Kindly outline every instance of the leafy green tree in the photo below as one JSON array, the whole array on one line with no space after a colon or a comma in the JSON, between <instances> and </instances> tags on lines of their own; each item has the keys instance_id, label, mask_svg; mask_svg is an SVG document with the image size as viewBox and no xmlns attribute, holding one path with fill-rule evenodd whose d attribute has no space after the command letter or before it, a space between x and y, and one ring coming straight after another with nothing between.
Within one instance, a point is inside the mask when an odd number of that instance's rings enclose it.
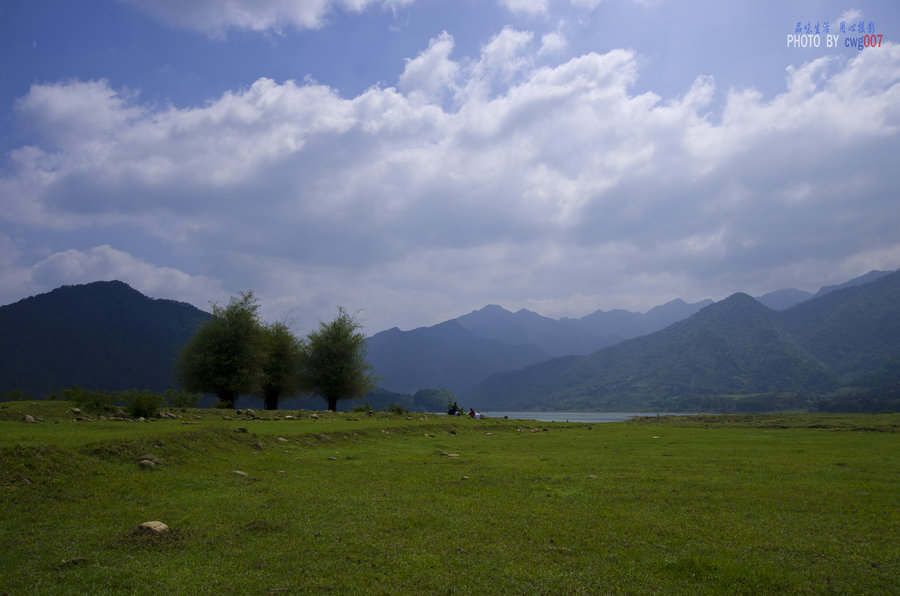
<instances>
[{"instance_id":1,"label":"leafy green tree","mask_svg":"<svg viewBox=\"0 0 900 596\"><path fill-rule=\"evenodd\" d=\"M329 410L336 411L337 400L363 397L374 385L371 368L366 359L366 342L360 323L340 307L338 315L331 323L320 322L319 328L308 335L306 355L304 366L304 375L308 389L312 392L326 399Z\"/></svg>"},{"instance_id":2,"label":"leafy green tree","mask_svg":"<svg viewBox=\"0 0 900 596\"><path fill-rule=\"evenodd\" d=\"M233 409L239 394L257 392L260 386L263 354L262 345L263 335L262 326L259 320L257 299L250 290L231 298L227 306L212 305L213 317L202 325L181 352L176 366L178 379L185 390L215 393L222 403Z\"/></svg>"},{"instance_id":3,"label":"leafy green tree","mask_svg":"<svg viewBox=\"0 0 900 596\"><path fill-rule=\"evenodd\" d=\"M283 397L300 394L304 387L302 372L302 367L304 355L304 346L301 340L294 336L287 325L283 323L274 323L263 327L262 342L263 355L261 376L260 393L264 400L266 410L278 409L279 400Z\"/></svg>"}]
</instances>

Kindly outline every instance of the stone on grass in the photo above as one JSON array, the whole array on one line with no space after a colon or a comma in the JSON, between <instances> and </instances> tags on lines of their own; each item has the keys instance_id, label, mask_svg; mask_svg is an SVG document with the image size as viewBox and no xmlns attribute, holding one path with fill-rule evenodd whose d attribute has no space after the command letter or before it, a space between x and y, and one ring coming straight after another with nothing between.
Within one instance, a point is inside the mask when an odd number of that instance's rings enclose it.
<instances>
[{"instance_id":1,"label":"stone on grass","mask_svg":"<svg viewBox=\"0 0 900 596\"><path fill-rule=\"evenodd\" d=\"M155 464L159 463L158 459L155 455L151 453L148 453L135 458L139 461L143 461L145 460L150 461Z\"/></svg>"},{"instance_id":2,"label":"stone on grass","mask_svg":"<svg viewBox=\"0 0 900 596\"><path fill-rule=\"evenodd\" d=\"M168 533L170 531L168 526L162 522L158 521L148 521L139 525L135 531L136 533L153 534L159 535Z\"/></svg>"},{"instance_id":3,"label":"stone on grass","mask_svg":"<svg viewBox=\"0 0 900 596\"><path fill-rule=\"evenodd\" d=\"M249 477L249 474L245 472L238 470L232 470L232 473L239 476L244 477Z\"/></svg>"},{"instance_id":4,"label":"stone on grass","mask_svg":"<svg viewBox=\"0 0 900 596\"><path fill-rule=\"evenodd\" d=\"M289 442L289 440L285 438L281 437L279 437L276 439L280 442L285 443Z\"/></svg>"},{"instance_id":5,"label":"stone on grass","mask_svg":"<svg viewBox=\"0 0 900 596\"><path fill-rule=\"evenodd\" d=\"M23 422L28 423L36 423L36 419L33 416L25 414L23 418Z\"/></svg>"},{"instance_id":6,"label":"stone on grass","mask_svg":"<svg viewBox=\"0 0 900 596\"><path fill-rule=\"evenodd\" d=\"M142 460L139 462L139 466L143 469L152 470L156 468L156 464L154 461L148 460Z\"/></svg>"}]
</instances>

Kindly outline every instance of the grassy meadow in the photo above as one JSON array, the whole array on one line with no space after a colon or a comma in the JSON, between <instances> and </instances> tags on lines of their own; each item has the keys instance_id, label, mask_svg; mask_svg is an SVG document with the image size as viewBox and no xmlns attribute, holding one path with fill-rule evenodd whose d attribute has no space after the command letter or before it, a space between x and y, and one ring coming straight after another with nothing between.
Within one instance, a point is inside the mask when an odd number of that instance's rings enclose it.
<instances>
[{"instance_id":1,"label":"grassy meadow","mask_svg":"<svg viewBox=\"0 0 900 596\"><path fill-rule=\"evenodd\" d=\"M74 419L70 404L59 402L8 402L0 404L0 594L273 594L330 593L501 594L623 593L756 594L897 594L900 590L900 420L899 414L835 415L711 416L639 419L625 423L579 424L375 413L257 412L254 420L225 410L174 410L180 418L137 422ZM140 522L162 520L172 531L160 536L134 533ZM136 458L150 452L160 460L155 470L141 469ZM43 420L23 423L25 413Z\"/></svg>"}]
</instances>

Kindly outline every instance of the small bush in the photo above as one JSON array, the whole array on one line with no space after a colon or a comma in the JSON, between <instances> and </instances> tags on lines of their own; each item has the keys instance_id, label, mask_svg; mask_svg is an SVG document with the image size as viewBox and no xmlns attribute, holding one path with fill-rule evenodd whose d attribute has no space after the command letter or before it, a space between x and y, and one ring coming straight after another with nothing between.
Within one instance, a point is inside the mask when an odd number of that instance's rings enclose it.
<instances>
[{"instance_id":1,"label":"small bush","mask_svg":"<svg viewBox=\"0 0 900 596\"><path fill-rule=\"evenodd\" d=\"M353 407L352 411L354 412L361 413L365 413L372 409L371 408L371 407L368 401L363 405L358 405Z\"/></svg>"},{"instance_id":2,"label":"small bush","mask_svg":"<svg viewBox=\"0 0 900 596\"><path fill-rule=\"evenodd\" d=\"M400 415L408 413L408 410L401 405L394 403L389 406L388 411L395 414Z\"/></svg>"},{"instance_id":3,"label":"small bush","mask_svg":"<svg viewBox=\"0 0 900 596\"><path fill-rule=\"evenodd\" d=\"M100 412L105 410L114 402L116 395L110 392L98 391L85 389L77 386L62 390L62 400L74 402L79 408L89 411Z\"/></svg>"},{"instance_id":4,"label":"small bush","mask_svg":"<svg viewBox=\"0 0 900 596\"><path fill-rule=\"evenodd\" d=\"M184 390L178 390L170 389L165 392L165 400L170 406L178 408L195 408L202 397L202 394L189 392Z\"/></svg>"},{"instance_id":5,"label":"small bush","mask_svg":"<svg viewBox=\"0 0 900 596\"><path fill-rule=\"evenodd\" d=\"M148 418L158 415L160 409L165 403L165 398L161 394L148 391L138 391L136 390L127 392L127 397L129 413L135 417L141 417Z\"/></svg>"}]
</instances>

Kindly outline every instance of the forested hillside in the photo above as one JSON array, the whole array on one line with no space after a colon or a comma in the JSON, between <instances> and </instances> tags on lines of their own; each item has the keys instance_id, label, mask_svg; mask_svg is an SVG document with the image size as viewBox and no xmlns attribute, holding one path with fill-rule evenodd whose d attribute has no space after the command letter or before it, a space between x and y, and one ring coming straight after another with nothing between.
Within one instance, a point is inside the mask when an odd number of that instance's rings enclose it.
<instances>
[{"instance_id":1,"label":"forested hillside","mask_svg":"<svg viewBox=\"0 0 900 596\"><path fill-rule=\"evenodd\" d=\"M896 390L896 364L900 351L900 273L895 272L867 284L836 290L782 312L774 312L746 294L733 295L664 330L612 346L586 356L552 360L517 371L496 374L476 389L475 398L481 408L489 410L520 409L587 410L700 408L727 400L749 399L806 408L820 396L845 397L863 392L890 395Z\"/></svg>"},{"instance_id":2,"label":"forested hillside","mask_svg":"<svg viewBox=\"0 0 900 596\"><path fill-rule=\"evenodd\" d=\"M18 391L34 397L41 397L55 389L77 385L99 390L122 390L136 388L161 391L174 386L173 361L194 330L211 315L185 303L149 298L120 281L103 281L75 286L64 286L47 293L31 297L0 308L0 393Z\"/></svg>"}]
</instances>

